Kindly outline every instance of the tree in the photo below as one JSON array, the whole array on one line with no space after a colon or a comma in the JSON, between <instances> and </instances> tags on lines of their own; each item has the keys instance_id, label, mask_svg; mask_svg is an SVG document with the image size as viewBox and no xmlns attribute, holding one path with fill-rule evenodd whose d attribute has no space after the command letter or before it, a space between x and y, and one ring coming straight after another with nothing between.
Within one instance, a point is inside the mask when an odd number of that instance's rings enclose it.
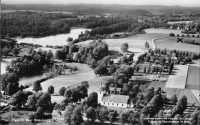
<instances>
[{"instance_id":1,"label":"tree","mask_svg":"<svg viewBox=\"0 0 200 125\"><path fill-rule=\"evenodd\" d=\"M95 92L94 92L90 93L90 94L86 100L86 104L87 103L89 107L97 107L98 101L98 94Z\"/></svg>"},{"instance_id":2,"label":"tree","mask_svg":"<svg viewBox=\"0 0 200 125\"><path fill-rule=\"evenodd\" d=\"M51 96L47 93L42 93L42 92L38 94L37 105L36 103L36 108L41 107L43 110L43 112L51 112L52 103L51 102Z\"/></svg>"},{"instance_id":3,"label":"tree","mask_svg":"<svg viewBox=\"0 0 200 125\"><path fill-rule=\"evenodd\" d=\"M82 117L81 109L80 111L78 105L73 111L70 118L70 123L71 121L70 125L82 125L82 124L84 121Z\"/></svg>"},{"instance_id":4,"label":"tree","mask_svg":"<svg viewBox=\"0 0 200 125\"><path fill-rule=\"evenodd\" d=\"M147 70L146 67L144 67L143 71L145 74Z\"/></svg>"},{"instance_id":5,"label":"tree","mask_svg":"<svg viewBox=\"0 0 200 125\"><path fill-rule=\"evenodd\" d=\"M71 114L72 114L75 107L71 104L67 106L64 113L64 123L69 124L71 123Z\"/></svg>"},{"instance_id":6,"label":"tree","mask_svg":"<svg viewBox=\"0 0 200 125\"><path fill-rule=\"evenodd\" d=\"M170 37L174 37L176 35L174 33L170 33L169 35Z\"/></svg>"},{"instance_id":7,"label":"tree","mask_svg":"<svg viewBox=\"0 0 200 125\"><path fill-rule=\"evenodd\" d=\"M97 75L101 75L99 76L103 75L107 75L108 73L108 71L106 67L99 65L94 71L94 73Z\"/></svg>"},{"instance_id":8,"label":"tree","mask_svg":"<svg viewBox=\"0 0 200 125\"><path fill-rule=\"evenodd\" d=\"M65 96L64 95L66 88L65 87L61 87L59 91L59 93L61 96Z\"/></svg>"},{"instance_id":9,"label":"tree","mask_svg":"<svg viewBox=\"0 0 200 125\"><path fill-rule=\"evenodd\" d=\"M33 91L37 92L42 90L42 88L40 82L41 81L35 81L33 85Z\"/></svg>"},{"instance_id":10,"label":"tree","mask_svg":"<svg viewBox=\"0 0 200 125\"><path fill-rule=\"evenodd\" d=\"M83 86L88 89L89 87L89 85L87 81L82 81L81 84L81 86Z\"/></svg>"},{"instance_id":11,"label":"tree","mask_svg":"<svg viewBox=\"0 0 200 125\"><path fill-rule=\"evenodd\" d=\"M145 93L145 99L148 103L154 96L154 88L153 87L148 89L147 90Z\"/></svg>"},{"instance_id":12,"label":"tree","mask_svg":"<svg viewBox=\"0 0 200 125\"><path fill-rule=\"evenodd\" d=\"M93 107L89 107L86 111L86 113L85 111L87 119L91 121L92 122L94 122L96 119L96 113L94 108Z\"/></svg>"},{"instance_id":13,"label":"tree","mask_svg":"<svg viewBox=\"0 0 200 125\"><path fill-rule=\"evenodd\" d=\"M148 47L150 47L148 42L145 42L145 48L148 49L150 48Z\"/></svg>"},{"instance_id":14,"label":"tree","mask_svg":"<svg viewBox=\"0 0 200 125\"><path fill-rule=\"evenodd\" d=\"M33 95L28 96L27 105L29 107L34 110L36 110L36 108L37 100L36 95L33 94Z\"/></svg>"},{"instance_id":15,"label":"tree","mask_svg":"<svg viewBox=\"0 0 200 125\"><path fill-rule=\"evenodd\" d=\"M115 65L111 65L108 70L108 73L112 75L114 72L115 74L115 72L117 69Z\"/></svg>"},{"instance_id":16,"label":"tree","mask_svg":"<svg viewBox=\"0 0 200 125\"><path fill-rule=\"evenodd\" d=\"M7 89L6 94L11 95L12 95L17 92L18 89L19 91L19 84L17 83L8 83L7 87L6 91Z\"/></svg>"},{"instance_id":17,"label":"tree","mask_svg":"<svg viewBox=\"0 0 200 125\"><path fill-rule=\"evenodd\" d=\"M123 43L121 46L122 53L123 52L127 52L129 47L128 43Z\"/></svg>"},{"instance_id":18,"label":"tree","mask_svg":"<svg viewBox=\"0 0 200 125\"><path fill-rule=\"evenodd\" d=\"M79 62L81 62L81 54L79 53L78 52L75 56L75 60L74 58L75 62L81 63Z\"/></svg>"},{"instance_id":19,"label":"tree","mask_svg":"<svg viewBox=\"0 0 200 125\"><path fill-rule=\"evenodd\" d=\"M67 40L67 42L69 42L73 41L73 38L72 37L68 37Z\"/></svg>"},{"instance_id":20,"label":"tree","mask_svg":"<svg viewBox=\"0 0 200 125\"><path fill-rule=\"evenodd\" d=\"M13 95L13 98L11 104L17 107L18 108L19 108L26 103L27 97L25 93L21 91L19 91Z\"/></svg>"},{"instance_id":21,"label":"tree","mask_svg":"<svg viewBox=\"0 0 200 125\"><path fill-rule=\"evenodd\" d=\"M49 50L46 54L46 58L49 59L53 58L53 54L51 50Z\"/></svg>"},{"instance_id":22,"label":"tree","mask_svg":"<svg viewBox=\"0 0 200 125\"><path fill-rule=\"evenodd\" d=\"M17 56L19 54L19 50L16 48L15 48L12 50L14 55Z\"/></svg>"},{"instance_id":23,"label":"tree","mask_svg":"<svg viewBox=\"0 0 200 125\"><path fill-rule=\"evenodd\" d=\"M173 95L171 98L172 103L175 104L176 104L176 103L178 100L176 95Z\"/></svg>"},{"instance_id":24,"label":"tree","mask_svg":"<svg viewBox=\"0 0 200 125\"><path fill-rule=\"evenodd\" d=\"M128 63L129 60L128 60L126 56L122 56L120 59L120 62L123 63Z\"/></svg>"},{"instance_id":25,"label":"tree","mask_svg":"<svg viewBox=\"0 0 200 125\"><path fill-rule=\"evenodd\" d=\"M134 54L133 52L130 56L129 54L128 61L133 61Z\"/></svg>"},{"instance_id":26,"label":"tree","mask_svg":"<svg viewBox=\"0 0 200 125\"><path fill-rule=\"evenodd\" d=\"M134 112L130 111L130 117L129 115L128 120L129 124L134 125L135 124L139 124L140 119L140 115L139 112Z\"/></svg>"},{"instance_id":27,"label":"tree","mask_svg":"<svg viewBox=\"0 0 200 125\"><path fill-rule=\"evenodd\" d=\"M2 87L2 90L6 92L5 93L9 95L13 95L15 93L19 90L19 82L18 84L19 79L18 75L16 73L10 72L12 73L7 73L2 75L1 77L2 77L1 83Z\"/></svg>"},{"instance_id":28,"label":"tree","mask_svg":"<svg viewBox=\"0 0 200 125\"><path fill-rule=\"evenodd\" d=\"M178 105L180 105L184 108L182 109L186 109L187 105L187 97L185 95L181 97L178 103Z\"/></svg>"},{"instance_id":29,"label":"tree","mask_svg":"<svg viewBox=\"0 0 200 125\"><path fill-rule=\"evenodd\" d=\"M113 123L116 121L117 121L117 117L118 115L116 111L112 112L109 112L109 115L108 115L110 123L112 124Z\"/></svg>"},{"instance_id":30,"label":"tree","mask_svg":"<svg viewBox=\"0 0 200 125\"><path fill-rule=\"evenodd\" d=\"M63 60L67 58L66 57L67 53L66 53L62 50L57 50L55 54L55 58Z\"/></svg>"},{"instance_id":31,"label":"tree","mask_svg":"<svg viewBox=\"0 0 200 125\"><path fill-rule=\"evenodd\" d=\"M5 58L7 57L10 50L6 47L5 46L2 50L2 55L6 57Z\"/></svg>"},{"instance_id":32,"label":"tree","mask_svg":"<svg viewBox=\"0 0 200 125\"><path fill-rule=\"evenodd\" d=\"M100 108L96 111L97 113L97 117L99 121L103 123L107 120L109 112L107 108L101 108L100 110Z\"/></svg>"},{"instance_id":33,"label":"tree","mask_svg":"<svg viewBox=\"0 0 200 125\"><path fill-rule=\"evenodd\" d=\"M64 95L65 97L70 98L72 97L72 89L66 89Z\"/></svg>"},{"instance_id":34,"label":"tree","mask_svg":"<svg viewBox=\"0 0 200 125\"><path fill-rule=\"evenodd\" d=\"M53 86L49 86L47 91L49 94L53 94L54 92L54 87Z\"/></svg>"},{"instance_id":35,"label":"tree","mask_svg":"<svg viewBox=\"0 0 200 125\"><path fill-rule=\"evenodd\" d=\"M139 72L139 66L137 65L135 69L136 72Z\"/></svg>"},{"instance_id":36,"label":"tree","mask_svg":"<svg viewBox=\"0 0 200 125\"><path fill-rule=\"evenodd\" d=\"M130 117L130 112L128 111L122 111L119 116L119 120L122 124L122 125L130 123L128 121L129 115Z\"/></svg>"},{"instance_id":37,"label":"tree","mask_svg":"<svg viewBox=\"0 0 200 125\"><path fill-rule=\"evenodd\" d=\"M45 64L43 67L44 72L48 72L49 69L47 65Z\"/></svg>"},{"instance_id":38,"label":"tree","mask_svg":"<svg viewBox=\"0 0 200 125\"><path fill-rule=\"evenodd\" d=\"M64 104L66 107L70 102L71 104L71 99L66 97L65 99L61 101L61 104Z\"/></svg>"}]
</instances>

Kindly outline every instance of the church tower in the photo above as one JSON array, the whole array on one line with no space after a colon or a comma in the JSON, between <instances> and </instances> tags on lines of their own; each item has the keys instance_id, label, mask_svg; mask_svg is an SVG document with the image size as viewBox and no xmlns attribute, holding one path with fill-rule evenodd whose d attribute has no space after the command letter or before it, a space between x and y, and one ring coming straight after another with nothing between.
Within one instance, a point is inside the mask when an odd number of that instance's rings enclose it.
<instances>
[{"instance_id":1,"label":"church tower","mask_svg":"<svg viewBox=\"0 0 200 125\"><path fill-rule=\"evenodd\" d=\"M98 91L98 103L100 104L102 101L102 99L105 93L102 89L102 83L100 83L100 87Z\"/></svg>"}]
</instances>

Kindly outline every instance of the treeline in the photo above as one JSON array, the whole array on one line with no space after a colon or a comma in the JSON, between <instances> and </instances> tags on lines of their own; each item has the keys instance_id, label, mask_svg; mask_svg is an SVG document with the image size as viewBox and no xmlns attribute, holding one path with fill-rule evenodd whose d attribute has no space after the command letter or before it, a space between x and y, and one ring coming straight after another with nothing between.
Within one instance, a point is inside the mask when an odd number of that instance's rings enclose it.
<instances>
[{"instance_id":1,"label":"treeline","mask_svg":"<svg viewBox=\"0 0 200 125\"><path fill-rule=\"evenodd\" d=\"M1 16L2 17L0 21L1 21L1 34L3 35L7 35L11 37L14 36L20 36L21 34L21 37L32 36L43 36L61 33L66 33L70 32L70 27L63 21L59 19L70 18L74 18L74 16L72 15L57 13L40 13L27 11L21 12L23 11L18 11L16 12L6 13L2 13Z\"/></svg>"},{"instance_id":2,"label":"treeline","mask_svg":"<svg viewBox=\"0 0 200 125\"><path fill-rule=\"evenodd\" d=\"M48 51L50 52L40 50L36 52L32 47L28 52L29 55L25 55L21 57L11 61L11 64L6 67L6 71L11 72L17 73L19 75L29 75L42 72L43 71L43 67L44 65L51 66L52 64L49 59L54 56L53 55L51 51Z\"/></svg>"},{"instance_id":3,"label":"treeline","mask_svg":"<svg viewBox=\"0 0 200 125\"><path fill-rule=\"evenodd\" d=\"M6 69L7 73L2 75L1 77L2 77L1 81L2 89L5 93L5 94L12 95L18 91L20 90L19 83L18 84L19 78L20 76L36 74L36 73L40 73L44 71L43 67L45 66L52 67L53 65L53 63L49 59L53 57L53 53L50 51L48 52L40 50L37 52L31 48L28 53L30 55L25 55L21 57L11 61L11 64L6 67Z\"/></svg>"}]
</instances>

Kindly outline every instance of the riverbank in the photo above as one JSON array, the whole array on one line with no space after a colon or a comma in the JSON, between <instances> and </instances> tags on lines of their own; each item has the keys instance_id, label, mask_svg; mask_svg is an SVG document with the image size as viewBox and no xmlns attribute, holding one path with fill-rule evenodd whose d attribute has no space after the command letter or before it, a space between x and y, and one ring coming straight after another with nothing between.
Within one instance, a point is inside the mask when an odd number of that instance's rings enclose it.
<instances>
[{"instance_id":1,"label":"riverbank","mask_svg":"<svg viewBox=\"0 0 200 125\"><path fill-rule=\"evenodd\" d=\"M34 38L30 37L22 38L18 37L14 38L19 42L17 43L26 43L37 44L41 45L45 47L47 45L55 46L59 45L58 46L66 45L69 43L66 41L68 37L70 37L74 39L77 39L79 34L81 34L82 31L83 33L87 30L91 31L90 30L92 29L80 28L74 28L72 29L71 29L70 33L60 34L47 36L39 38Z\"/></svg>"}]
</instances>

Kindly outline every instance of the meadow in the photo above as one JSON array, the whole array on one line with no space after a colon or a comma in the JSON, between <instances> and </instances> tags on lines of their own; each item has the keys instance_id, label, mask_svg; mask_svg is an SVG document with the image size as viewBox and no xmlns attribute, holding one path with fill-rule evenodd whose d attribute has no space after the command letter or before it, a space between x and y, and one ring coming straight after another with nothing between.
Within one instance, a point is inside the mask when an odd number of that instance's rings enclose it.
<instances>
[{"instance_id":1,"label":"meadow","mask_svg":"<svg viewBox=\"0 0 200 125\"><path fill-rule=\"evenodd\" d=\"M175 49L181 51L185 51L198 53L200 52L199 45L195 45L186 43L184 43L185 41L194 40L196 41L194 42L200 42L200 39L198 38L192 38L194 37L186 38L184 36L183 40L183 44L182 42L178 42L177 44L177 37L170 37L166 38L158 39L154 41L156 49L157 48L163 49L167 48L167 50L173 50Z\"/></svg>"}]
</instances>

